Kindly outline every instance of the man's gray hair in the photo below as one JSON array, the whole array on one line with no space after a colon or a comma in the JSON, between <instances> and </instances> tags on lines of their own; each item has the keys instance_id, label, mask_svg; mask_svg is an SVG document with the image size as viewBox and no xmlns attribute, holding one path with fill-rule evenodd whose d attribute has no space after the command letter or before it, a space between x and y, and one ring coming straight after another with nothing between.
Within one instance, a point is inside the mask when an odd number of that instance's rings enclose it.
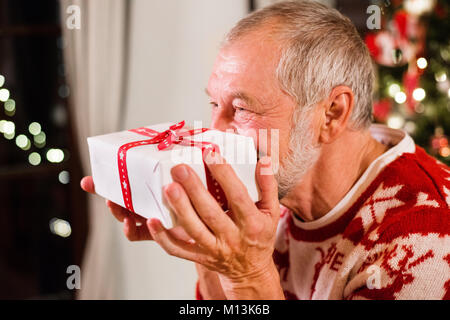
<instances>
[{"instance_id":1,"label":"man's gray hair","mask_svg":"<svg viewBox=\"0 0 450 320\"><path fill-rule=\"evenodd\" d=\"M327 98L333 88L339 85L345 85L351 88L354 94L354 105L351 117L351 124L354 129L366 129L372 121L372 89L374 78L373 66L368 50L351 21L336 10L316 2L300 0L280 2L261 9L250 14L238 22L235 26L227 35L222 45L225 46L261 27L268 26L270 31L266 36L280 41L282 51L280 60L276 71L276 75L282 88L295 99L299 107L305 111L312 108L320 101Z\"/></svg>"}]
</instances>

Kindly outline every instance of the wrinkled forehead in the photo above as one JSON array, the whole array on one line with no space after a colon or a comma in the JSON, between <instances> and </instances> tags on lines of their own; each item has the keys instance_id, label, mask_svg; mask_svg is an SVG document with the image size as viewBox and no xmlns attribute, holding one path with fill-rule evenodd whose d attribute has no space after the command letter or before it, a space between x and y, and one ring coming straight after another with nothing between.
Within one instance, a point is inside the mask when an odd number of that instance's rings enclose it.
<instances>
[{"instance_id":1,"label":"wrinkled forehead","mask_svg":"<svg viewBox=\"0 0 450 320\"><path fill-rule=\"evenodd\" d=\"M253 86L255 90L264 90L266 86L273 86L276 79L276 69L278 64L280 53L279 45L274 41L268 40L264 40L259 37L253 37L249 35L223 47L218 54L212 71L209 85L214 87L224 85L243 87Z\"/></svg>"}]
</instances>

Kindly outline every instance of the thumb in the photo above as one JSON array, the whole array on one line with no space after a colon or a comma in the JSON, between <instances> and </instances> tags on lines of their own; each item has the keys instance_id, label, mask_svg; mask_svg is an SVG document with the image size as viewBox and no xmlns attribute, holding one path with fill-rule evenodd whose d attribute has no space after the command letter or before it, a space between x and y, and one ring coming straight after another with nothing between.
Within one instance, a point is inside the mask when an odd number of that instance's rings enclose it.
<instances>
[{"instance_id":1,"label":"thumb","mask_svg":"<svg viewBox=\"0 0 450 320\"><path fill-rule=\"evenodd\" d=\"M279 212L278 187L277 182L274 176L272 166L272 162L270 157L266 156L258 161L256 168L256 179L260 193L261 199L257 204L258 208L261 210L268 210L271 212Z\"/></svg>"},{"instance_id":2,"label":"thumb","mask_svg":"<svg viewBox=\"0 0 450 320\"><path fill-rule=\"evenodd\" d=\"M80 185L83 190L90 193L95 193L95 188L92 176L84 176L80 182Z\"/></svg>"}]
</instances>

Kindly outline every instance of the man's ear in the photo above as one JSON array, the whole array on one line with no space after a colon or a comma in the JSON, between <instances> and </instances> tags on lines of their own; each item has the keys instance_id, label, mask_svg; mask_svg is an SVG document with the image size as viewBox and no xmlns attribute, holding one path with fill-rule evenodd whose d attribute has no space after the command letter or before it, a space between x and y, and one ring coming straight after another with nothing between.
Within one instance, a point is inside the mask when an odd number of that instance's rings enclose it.
<instances>
[{"instance_id":1,"label":"man's ear","mask_svg":"<svg viewBox=\"0 0 450 320\"><path fill-rule=\"evenodd\" d=\"M321 111L323 112L321 117L323 120L320 128L319 141L322 143L331 143L346 129L352 113L354 100L354 95L351 89L346 86L338 86L333 88L328 99L324 101L323 107Z\"/></svg>"}]
</instances>

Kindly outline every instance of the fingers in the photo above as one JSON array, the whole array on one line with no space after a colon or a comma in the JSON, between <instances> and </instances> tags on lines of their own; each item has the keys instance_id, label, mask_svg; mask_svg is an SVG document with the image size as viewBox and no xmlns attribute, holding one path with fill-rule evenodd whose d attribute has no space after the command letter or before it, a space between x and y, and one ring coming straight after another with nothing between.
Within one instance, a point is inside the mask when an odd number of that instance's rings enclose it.
<instances>
[{"instance_id":1,"label":"fingers","mask_svg":"<svg viewBox=\"0 0 450 320\"><path fill-rule=\"evenodd\" d=\"M192 261L196 262L200 262L204 256L203 251L191 241L184 241L177 238L171 233L166 229L162 226L161 222L157 219L149 219L147 222L147 226L153 238L168 254Z\"/></svg>"},{"instance_id":2,"label":"fingers","mask_svg":"<svg viewBox=\"0 0 450 320\"><path fill-rule=\"evenodd\" d=\"M275 178L272 170L272 166L270 157L263 157L258 161L256 169L256 179L258 187L260 191L261 199L257 204L258 209L262 210L266 210L269 212L279 212L278 187L277 182Z\"/></svg>"},{"instance_id":3,"label":"fingers","mask_svg":"<svg viewBox=\"0 0 450 320\"><path fill-rule=\"evenodd\" d=\"M232 209L238 220L247 220L257 212L256 207L250 197L245 186L238 177L231 166L226 163L225 159L215 152L208 151L204 153L204 159L211 173L220 185L222 188Z\"/></svg>"},{"instance_id":4,"label":"fingers","mask_svg":"<svg viewBox=\"0 0 450 320\"><path fill-rule=\"evenodd\" d=\"M238 232L231 218L225 214L217 202L209 192L195 172L188 165L179 165L174 167L171 171L173 179L181 185L189 198L201 219L216 235L223 233L224 234L231 232Z\"/></svg>"},{"instance_id":5,"label":"fingers","mask_svg":"<svg viewBox=\"0 0 450 320\"><path fill-rule=\"evenodd\" d=\"M116 204L109 200L106 200L106 204L114 216L119 222L123 222L125 217L126 218L129 215L127 210L124 208Z\"/></svg>"},{"instance_id":6,"label":"fingers","mask_svg":"<svg viewBox=\"0 0 450 320\"><path fill-rule=\"evenodd\" d=\"M187 242L194 242L196 241L192 239L192 237L187 234L183 227L179 226L177 226L175 227L168 230L168 231L171 235L177 239Z\"/></svg>"},{"instance_id":7,"label":"fingers","mask_svg":"<svg viewBox=\"0 0 450 320\"><path fill-rule=\"evenodd\" d=\"M123 222L125 217L130 217L140 223L145 223L147 219L134 213L111 201L109 200L105 200L106 204L114 216L119 222Z\"/></svg>"},{"instance_id":8,"label":"fingers","mask_svg":"<svg viewBox=\"0 0 450 320\"><path fill-rule=\"evenodd\" d=\"M90 193L95 193L95 187L94 185L92 176L86 176L85 178L84 176L80 182L80 185L83 190Z\"/></svg>"},{"instance_id":9,"label":"fingers","mask_svg":"<svg viewBox=\"0 0 450 320\"><path fill-rule=\"evenodd\" d=\"M106 204L115 218L120 222L124 222L124 232L127 238L131 241L152 240L151 235L146 225L146 219L116 204L109 200L106 200ZM95 193L95 188L92 176L86 176L80 181L80 185L83 190L90 193ZM141 223L141 226L137 226L135 222Z\"/></svg>"},{"instance_id":10,"label":"fingers","mask_svg":"<svg viewBox=\"0 0 450 320\"><path fill-rule=\"evenodd\" d=\"M106 204L109 208L111 212L118 221L124 223L123 228L124 233L127 238L131 241L152 240L151 234L149 232L146 225L146 219L132 212L131 212L107 199ZM136 223L142 224L137 227Z\"/></svg>"},{"instance_id":11,"label":"fingers","mask_svg":"<svg viewBox=\"0 0 450 320\"><path fill-rule=\"evenodd\" d=\"M125 235L128 239L130 241L132 241L153 240L152 235L151 235L147 226L145 223L139 226L136 225L136 221L131 217L125 217L124 220L123 230Z\"/></svg>"},{"instance_id":12,"label":"fingers","mask_svg":"<svg viewBox=\"0 0 450 320\"><path fill-rule=\"evenodd\" d=\"M182 186L178 182L174 182L164 188L164 194L170 206L176 214L179 225L183 227L189 236L191 236L198 244L207 248L214 249L216 242L216 238L201 220L193 208L189 199Z\"/></svg>"}]
</instances>

